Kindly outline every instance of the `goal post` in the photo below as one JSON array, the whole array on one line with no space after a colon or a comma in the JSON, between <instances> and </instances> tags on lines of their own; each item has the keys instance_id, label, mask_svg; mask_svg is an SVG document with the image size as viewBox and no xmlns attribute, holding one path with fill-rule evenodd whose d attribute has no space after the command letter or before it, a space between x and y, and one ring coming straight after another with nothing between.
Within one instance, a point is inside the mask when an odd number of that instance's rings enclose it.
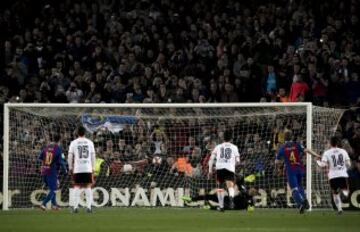
<instances>
[{"instance_id":1,"label":"goal post","mask_svg":"<svg viewBox=\"0 0 360 232\"><path fill-rule=\"evenodd\" d=\"M284 176L280 177L273 176L272 171L276 146L280 142L272 136L280 136L273 131L277 125L295 127L297 139L301 140L306 147L320 152L325 148L324 140L333 133L342 115L343 110L316 107L309 103L214 103L200 104L196 103L176 104L90 104L5 103L4 107L3 164L3 178L2 207L4 211L10 208L26 208L35 206L45 193L40 184L37 163L36 151L47 142L49 130L60 130L63 138L63 152L67 155L68 144L74 137L75 127L81 124L86 127L88 136L95 141L96 150L104 161L111 160L107 164L107 169L98 176L96 189L98 201L95 206L183 206L180 196L186 194L200 194L211 191L215 187L214 181L205 178L207 156L211 147L220 142L224 128L232 128L235 142L239 147L244 162L238 172L244 175L253 174L257 178L250 186L258 189L261 196L256 199L259 207L292 207L293 203L289 197ZM331 207L328 198L330 192L323 174L316 169L310 156L306 156L306 193L311 207ZM61 177L62 186L59 192L62 206L68 206L70 181L68 177Z\"/></svg>"},{"instance_id":2,"label":"goal post","mask_svg":"<svg viewBox=\"0 0 360 232\"><path fill-rule=\"evenodd\" d=\"M3 198L2 202L3 206L3 210L8 210L9 198L9 191L8 187L9 175L9 132L10 134L9 127L9 107L8 103L4 103L4 114L3 121L4 119L3 132L3 194Z\"/></svg>"},{"instance_id":3,"label":"goal post","mask_svg":"<svg viewBox=\"0 0 360 232\"><path fill-rule=\"evenodd\" d=\"M307 199L311 199L309 201L309 209L311 212L312 208L312 162L312 158L310 155L306 155L306 195ZM308 149L312 149L312 132L313 118L312 105L311 103L307 103L306 108L306 146Z\"/></svg>"}]
</instances>

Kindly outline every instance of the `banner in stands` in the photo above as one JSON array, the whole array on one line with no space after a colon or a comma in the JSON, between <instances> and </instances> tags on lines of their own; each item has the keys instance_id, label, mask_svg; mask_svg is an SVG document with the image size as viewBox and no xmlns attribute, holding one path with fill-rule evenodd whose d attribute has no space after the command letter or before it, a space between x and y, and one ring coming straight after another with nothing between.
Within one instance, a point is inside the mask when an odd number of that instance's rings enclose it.
<instances>
[{"instance_id":1,"label":"banner in stands","mask_svg":"<svg viewBox=\"0 0 360 232\"><path fill-rule=\"evenodd\" d=\"M136 123L137 122L137 118L133 116L119 116L115 115L105 116L96 116L87 114L83 114L81 120L83 125L89 132L94 133L94 132L99 130L100 129L106 129L112 132L113 133L118 133L118 132L123 130L124 125L131 125Z\"/></svg>"},{"instance_id":2,"label":"banner in stands","mask_svg":"<svg viewBox=\"0 0 360 232\"><path fill-rule=\"evenodd\" d=\"M142 188L140 185L133 188L104 187L98 186L93 188L94 196L94 207L101 207L110 206L117 207L140 206L150 207L161 206L184 207L184 203L181 199L182 196L190 194L190 189L178 187L179 188L167 188L163 189L157 188ZM26 188L21 188L20 184L18 188L9 190L9 207L14 208L26 208L39 206L47 191L44 189L38 188L32 189ZM279 189L259 189L259 195L255 197L255 205L258 207L294 207L291 197L291 193L283 188ZM360 210L360 194L359 181L356 177L349 180L351 192L348 201L343 204L343 209L356 210ZM71 205L72 200L69 200L72 191L64 186L62 190L57 192L58 204L63 207ZM321 197L315 195L313 202L314 209L321 203ZM3 204L3 196L0 191L0 204ZM203 202L198 202L191 205L191 206L195 206L203 204ZM84 198L83 195L80 204L85 205ZM204 192L204 189L200 189L200 192ZM215 193L215 189L209 191ZM330 194L328 197L331 198Z\"/></svg>"}]
</instances>

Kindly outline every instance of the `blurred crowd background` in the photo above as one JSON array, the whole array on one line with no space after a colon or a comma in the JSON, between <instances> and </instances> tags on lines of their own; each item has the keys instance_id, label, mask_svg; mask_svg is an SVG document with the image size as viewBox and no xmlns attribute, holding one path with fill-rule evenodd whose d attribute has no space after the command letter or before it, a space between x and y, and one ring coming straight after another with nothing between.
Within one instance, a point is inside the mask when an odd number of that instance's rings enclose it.
<instances>
[{"instance_id":1,"label":"blurred crowd background","mask_svg":"<svg viewBox=\"0 0 360 232\"><path fill-rule=\"evenodd\" d=\"M1 44L0 59L0 102L100 103L165 103L250 102L297 102L310 101L319 106L347 108L337 130L354 162L354 175L360 175L360 78L360 6L357 0L302 1L298 0L250 1L222 0L149 0L134 1L122 0L62 1L40 0L5 1L0 11L0 40ZM152 133L158 129L151 127L145 133L149 143L168 137L167 131ZM201 152L201 148L193 149L202 142L190 134L184 133L184 139L193 152ZM121 147L130 145L118 139L106 142L106 146ZM271 140L255 133L248 136L255 142ZM136 150L137 144L130 144L131 151ZM279 127L285 127L287 122L280 123Z\"/></svg>"}]
</instances>

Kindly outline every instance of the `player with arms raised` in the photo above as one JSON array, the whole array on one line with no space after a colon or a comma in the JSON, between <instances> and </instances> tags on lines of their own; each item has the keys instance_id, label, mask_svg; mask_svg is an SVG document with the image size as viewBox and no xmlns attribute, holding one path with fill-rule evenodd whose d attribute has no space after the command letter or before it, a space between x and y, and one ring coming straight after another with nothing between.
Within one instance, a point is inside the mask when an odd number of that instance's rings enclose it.
<instances>
[{"instance_id":1,"label":"player with arms raised","mask_svg":"<svg viewBox=\"0 0 360 232\"><path fill-rule=\"evenodd\" d=\"M71 142L69 149L68 161L70 173L73 175L74 187L74 204L73 213L78 213L78 208L80 197L81 188L85 188L86 202L87 212L90 213L92 212L91 206L93 197L91 187L93 183L93 173L95 169L95 151L93 142L85 137L85 128L80 125L77 131L79 137Z\"/></svg>"},{"instance_id":2,"label":"player with arms raised","mask_svg":"<svg viewBox=\"0 0 360 232\"><path fill-rule=\"evenodd\" d=\"M284 134L285 141L283 145L281 145L276 157L275 164L275 168L279 173L281 169L280 166L282 158L284 161L288 183L291 189L293 198L295 202L299 208L301 214L305 212L305 211L309 206L304 192L304 188L302 186L302 179L305 174L304 164L303 166L302 161L303 149L300 143L291 140L292 136L292 132L288 129Z\"/></svg>"},{"instance_id":3,"label":"player with arms raised","mask_svg":"<svg viewBox=\"0 0 360 232\"><path fill-rule=\"evenodd\" d=\"M212 174L214 161L216 160L215 168L216 170L217 192L217 195L219 203L219 210L223 212L224 210L224 199L225 195L224 190L222 187L225 182L228 190L229 196L229 208L232 209L234 208L234 198L235 192L234 187L235 183L235 168L236 164L240 162L240 157L238 147L230 142L232 139L232 132L228 129L224 134L224 142L216 146L212 152L209 161L209 178Z\"/></svg>"},{"instance_id":4,"label":"player with arms raised","mask_svg":"<svg viewBox=\"0 0 360 232\"><path fill-rule=\"evenodd\" d=\"M338 213L341 214L342 212L342 203L340 195L341 192L347 198L349 193L347 181L348 177L347 169L351 166L351 162L348 153L343 149L338 147L339 143L339 139L336 137L331 137L329 142L330 144L330 149L326 150L323 155L321 159L319 155L313 151L309 150L304 150L307 152L317 157L318 157L317 164L321 167L328 167L328 176L333 196L334 202L337 208Z\"/></svg>"},{"instance_id":5,"label":"player with arms raised","mask_svg":"<svg viewBox=\"0 0 360 232\"><path fill-rule=\"evenodd\" d=\"M62 150L59 144L60 140L60 134L51 134L51 141L53 141L43 148L39 156L39 160L41 160L41 169L40 171L45 185L49 188L49 192L45 198L40 206L41 210L46 210L46 204L51 201L53 211L54 210L58 210L59 208L56 201L56 195L55 191L57 190L58 186L58 166L60 166L62 170L66 173L66 169L64 161L62 157Z\"/></svg>"}]
</instances>

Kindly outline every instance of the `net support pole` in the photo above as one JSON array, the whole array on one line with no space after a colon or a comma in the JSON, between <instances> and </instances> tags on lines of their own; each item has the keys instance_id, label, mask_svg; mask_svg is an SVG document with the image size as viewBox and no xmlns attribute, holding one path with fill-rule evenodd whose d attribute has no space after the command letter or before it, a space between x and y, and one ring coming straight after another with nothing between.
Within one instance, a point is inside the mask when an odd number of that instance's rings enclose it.
<instances>
[{"instance_id":1,"label":"net support pole","mask_svg":"<svg viewBox=\"0 0 360 232\"><path fill-rule=\"evenodd\" d=\"M312 159L311 155L306 155L305 153L306 157L306 196L309 202L309 211L313 210L312 209ZM312 103L308 103L306 111L306 146L308 149L312 149L312 128L313 120Z\"/></svg>"},{"instance_id":2,"label":"net support pole","mask_svg":"<svg viewBox=\"0 0 360 232\"><path fill-rule=\"evenodd\" d=\"M3 144L3 196L2 209L4 210L8 210L9 208L9 191L8 187L9 177L9 108L8 104L4 104L4 119Z\"/></svg>"}]
</instances>

